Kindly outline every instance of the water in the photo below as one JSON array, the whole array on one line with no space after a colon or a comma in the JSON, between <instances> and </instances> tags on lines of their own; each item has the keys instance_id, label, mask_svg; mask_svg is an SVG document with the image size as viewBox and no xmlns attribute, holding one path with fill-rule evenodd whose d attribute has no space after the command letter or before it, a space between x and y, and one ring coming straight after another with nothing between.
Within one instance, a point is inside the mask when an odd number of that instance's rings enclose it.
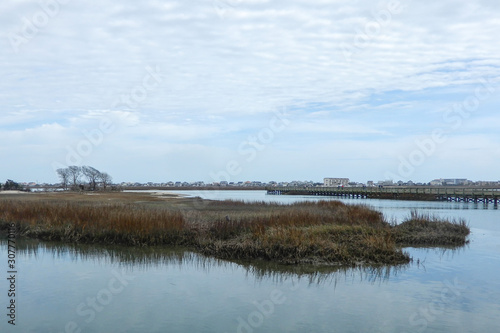
<instances>
[{"instance_id":1,"label":"water","mask_svg":"<svg viewBox=\"0 0 500 333\"><path fill-rule=\"evenodd\" d=\"M472 232L470 245L458 250L434 249L407 249L414 258L413 264L400 267L384 267L360 269L320 269L279 265L265 262L231 262L210 258L182 249L104 247L63 245L29 240L17 240L16 313L16 327L7 324L8 282L5 277L0 283L0 305L2 309L0 332L252 332L497 332L500 325L500 212L492 206L456 203L364 200L345 199L346 202L369 204L399 222L413 209L447 217L464 218L469 222ZM193 195L214 199L275 200L283 202L320 199L315 197L266 196L264 191L221 191L217 192L197 192ZM7 276L7 246L4 235L0 244L1 271Z\"/></svg>"}]
</instances>

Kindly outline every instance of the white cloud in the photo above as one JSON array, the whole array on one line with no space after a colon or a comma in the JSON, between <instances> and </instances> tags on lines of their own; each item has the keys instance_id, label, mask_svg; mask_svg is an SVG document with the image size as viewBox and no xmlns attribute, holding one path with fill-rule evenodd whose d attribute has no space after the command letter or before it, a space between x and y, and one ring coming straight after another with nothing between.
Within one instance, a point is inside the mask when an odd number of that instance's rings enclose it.
<instances>
[{"instance_id":1,"label":"white cloud","mask_svg":"<svg viewBox=\"0 0 500 333\"><path fill-rule=\"evenodd\" d=\"M59 133L62 142L75 142L83 130L91 130L104 117L110 117L118 127L107 142L131 155L131 146L138 150L157 143L201 145L206 152L222 148L232 152L242 139L266 125L275 110L287 108L294 119L293 125L279 136L287 139L288 145L305 147L294 159L306 158L313 148L334 140L357 137L367 147L376 139L381 150L390 152L394 145L390 140L405 141L409 135L426 133L438 121L435 115L447 104L461 100L458 94L477 84L480 78L490 77L498 82L500 75L499 53L500 7L496 2L402 2L402 10L387 17L388 2L299 0L285 1L245 1L217 2L207 1L157 1L112 3L107 0L93 6L86 3L69 2L34 32L23 31L23 16L30 20L44 9L36 2L6 2L0 5L0 84L0 128L7 134L33 130L34 136L50 136L47 126L60 125L52 133ZM113 107L116 100L123 94L139 93L148 67L159 67L163 80L156 88L147 91L147 97L133 108ZM466 128L472 136L487 128L493 133L496 116L485 116L498 110L498 100L493 100L483 106L479 117L472 119ZM12 33L23 38L16 54L11 44ZM13 140L8 138L18 150L29 152L32 146ZM373 161L372 166L381 174L387 168L383 161ZM311 178L321 179L324 175L311 170ZM140 168L130 168L130 174L139 176ZM179 179L190 177L178 167ZM286 152L286 144L277 137L276 142ZM433 178L432 169L420 177ZM355 150L343 154L357 158ZM187 153L178 163L188 163ZM289 174L302 172L293 167Z\"/></svg>"}]
</instances>

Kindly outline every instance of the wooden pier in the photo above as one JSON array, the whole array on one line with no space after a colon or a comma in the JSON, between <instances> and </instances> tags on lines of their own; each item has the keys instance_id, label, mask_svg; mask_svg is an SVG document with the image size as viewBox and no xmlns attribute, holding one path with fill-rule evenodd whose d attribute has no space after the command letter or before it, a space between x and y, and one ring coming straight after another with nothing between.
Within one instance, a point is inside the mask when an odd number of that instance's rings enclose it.
<instances>
[{"instance_id":1,"label":"wooden pier","mask_svg":"<svg viewBox=\"0 0 500 333\"><path fill-rule=\"evenodd\" d=\"M267 193L273 195L301 195L324 196L330 196L348 198L385 199L402 200L435 201L470 202L490 204L489 203L497 205L500 203L500 188L463 187L423 186L415 186L411 187L403 186L389 186L385 187L266 187Z\"/></svg>"}]
</instances>

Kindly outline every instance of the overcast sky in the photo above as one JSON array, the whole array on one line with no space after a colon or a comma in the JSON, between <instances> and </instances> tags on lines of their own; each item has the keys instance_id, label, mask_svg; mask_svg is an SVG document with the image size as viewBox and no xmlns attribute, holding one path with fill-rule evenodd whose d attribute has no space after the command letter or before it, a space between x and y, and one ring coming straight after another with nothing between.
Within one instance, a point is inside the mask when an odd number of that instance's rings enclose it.
<instances>
[{"instance_id":1,"label":"overcast sky","mask_svg":"<svg viewBox=\"0 0 500 333\"><path fill-rule=\"evenodd\" d=\"M188 181L305 180L322 181L323 177L345 177L362 182L381 179L428 181L438 177L500 180L500 2L493 0L463 1L280 0L94 1L58 0L44 1L8 0L0 2L0 178L22 181L57 182L56 168L71 165L90 165L113 176L115 181Z\"/></svg>"}]
</instances>

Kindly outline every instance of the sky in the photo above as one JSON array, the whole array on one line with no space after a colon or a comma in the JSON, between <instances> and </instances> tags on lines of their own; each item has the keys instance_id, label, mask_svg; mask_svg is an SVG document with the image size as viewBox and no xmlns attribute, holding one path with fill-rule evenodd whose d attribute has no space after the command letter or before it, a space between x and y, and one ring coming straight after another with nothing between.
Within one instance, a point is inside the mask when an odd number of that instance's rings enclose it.
<instances>
[{"instance_id":1,"label":"sky","mask_svg":"<svg viewBox=\"0 0 500 333\"><path fill-rule=\"evenodd\" d=\"M11 0L0 2L0 179L57 183L56 169L74 165L89 165L112 175L115 182L218 181L276 181L309 180L321 182L324 177L347 177L353 181L384 180L426 182L438 178L467 178L473 180L499 180L500 140L500 2L493 0L390 1L350 0L230 0L140 1Z\"/></svg>"}]
</instances>

